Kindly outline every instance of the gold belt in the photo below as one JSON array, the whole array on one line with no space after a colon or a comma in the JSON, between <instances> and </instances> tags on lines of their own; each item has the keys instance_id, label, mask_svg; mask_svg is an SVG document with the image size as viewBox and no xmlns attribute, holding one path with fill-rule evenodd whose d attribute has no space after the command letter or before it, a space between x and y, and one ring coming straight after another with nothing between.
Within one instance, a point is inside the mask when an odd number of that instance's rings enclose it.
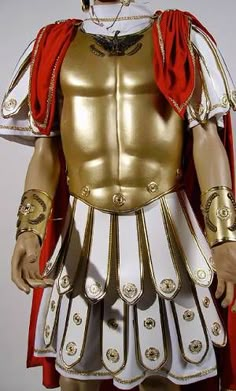
<instances>
[{"instance_id":1,"label":"gold belt","mask_svg":"<svg viewBox=\"0 0 236 391\"><path fill-rule=\"evenodd\" d=\"M71 195L85 203L91 207L99 210L103 212L114 214L124 214L136 212L145 206L151 203L165 195L170 193L175 192L183 187L182 184L178 183L171 187L167 189L163 189L159 190L155 182L149 184L149 187L145 191L141 188L125 189L121 191L114 194L110 192L110 189L92 189L88 186L84 186L79 194L71 190L70 191ZM96 196L95 192L99 195L100 191L103 195L102 197Z\"/></svg>"}]
</instances>

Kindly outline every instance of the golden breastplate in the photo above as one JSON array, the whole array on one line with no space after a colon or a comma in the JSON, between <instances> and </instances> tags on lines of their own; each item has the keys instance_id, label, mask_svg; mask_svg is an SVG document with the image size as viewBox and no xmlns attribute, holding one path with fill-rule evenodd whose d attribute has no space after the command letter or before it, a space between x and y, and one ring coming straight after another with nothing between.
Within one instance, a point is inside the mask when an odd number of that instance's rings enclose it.
<instances>
[{"instance_id":1,"label":"golden breastplate","mask_svg":"<svg viewBox=\"0 0 236 391\"><path fill-rule=\"evenodd\" d=\"M158 90L154 78L152 32L149 28L138 38L138 42L130 47L120 56L107 53L107 46L99 44L92 35L79 31L69 48L62 66L60 78L62 91L64 98L61 119L61 132L63 147L67 165L69 186L70 192L96 208L120 213L139 208L176 186L181 162L183 135L183 122Z\"/></svg>"}]
</instances>

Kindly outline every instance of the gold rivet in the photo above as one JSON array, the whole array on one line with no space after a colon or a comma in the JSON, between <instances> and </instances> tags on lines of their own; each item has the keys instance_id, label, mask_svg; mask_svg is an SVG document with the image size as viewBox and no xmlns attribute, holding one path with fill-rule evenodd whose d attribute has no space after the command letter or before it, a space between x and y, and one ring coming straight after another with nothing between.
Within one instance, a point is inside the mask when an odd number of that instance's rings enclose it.
<instances>
[{"instance_id":1,"label":"gold rivet","mask_svg":"<svg viewBox=\"0 0 236 391\"><path fill-rule=\"evenodd\" d=\"M114 195L113 198L113 202L116 207L120 207L124 205L126 201L126 200L125 196L121 193L118 193Z\"/></svg>"},{"instance_id":2,"label":"gold rivet","mask_svg":"<svg viewBox=\"0 0 236 391\"><path fill-rule=\"evenodd\" d=\"M205 308L209 308L210 304L210 297L209 299L206 295L206 297L204 297L203 301L203 305Z\"/></svg>"},{"instance_id":3,"label":"gold rivet","mask_svg":"<svg viewBox=\"0 0 236 391\"><path fill-rule=\"evenodd\" d=\"M219 219L223 221L230 219L231 215L231 209L225 206L221 208L219 208L217 209L216 214Z\"/></svg>"},{"instance_id":4,"label":"gold rivet","mask_svg":"<svg viewBox=\"0 0 236 391\"><path fill-rule=\"evenodd\" d=\"M155 320L152 318L148 318L144 320L144 327L150 330L154 328L156 324Z\"/></svg>"},{"instance_id":5,"label":"gold rivet","mask_svg":"<svg viewBox=\"0 0 236 391\"><path fill-rule=\"evenodd\" d=\"M91 295L92 296L95 298L101 294L102 290L102 285L98 282L97 281L95 282L88 287L90 288L88 288Z\"/></svg>"},{"instance_id":6,"label":"gold rivet","mask_svg":"<svg viewBox=\"0 0 236 391\"><path fill-rule=\"evenodd\" d=\"M124 286L123 284L122 291L125 297L132 299L133 298L136 296L138 291L136 285L132 283L126 283Z\"/></svg>"},{"instance_id":7,"label":"gold rivet","mask_svg":"<svg viewBox=\"0 0 236 391\"><path fill-rule=\"evenodd\" d=\"M62 277L61 282L61 286L63 289L67 289L65 288L69 287L70 283L70 279L68 275L66 275Z\"/></svg>"},{"instance_id":8,"label":"gold rivet","mask_svg":"<svg viewBox=\"0 0 236 391\"><path fill-rule=\"evenodd\" d=\"M203 280L205 280L207 276L207 274L205 270L201 269L197 270L196 274L198 279Z\"/></svg>"},{"instance_id":9,"label":"gold rivet","mask_svg":"<svg viewBox=\"0 0 236 391\"><path fill-rule=\"evenodd\" d=\"M49 325L46 325L44 330L44 334L46 338L49 338L50 334L50 332L51 330Z\"/></svg>"},{"instance_id":10,"label":"gold rivet","mask_svg":"<svg viewBox=\"0 0 236 391\"><path fill-rule=\"evenodd\" d=\"M52 312L54 312L56 307L56 304L54 300L53 299L51 303L51 307L50 307Z\"/></svg>"},{"instance_id":11,"label":"gold rivet","mask_svg":"<svg viewBox=\"0 0 236 391\"><path fill-rule=\"evenodd\" d=\"M150 193L156 193L158 190L158 185L157 183L153 181L154 182L150 182L147 186L147 191Z\"/></svg>"},{"instance_id":12,"label":"gold rivet","mask_svg":"<svg viewBox=\"0 0 236 391\"><path fill-rule=\"evenodd\" d=\"M12 98L10 99L9 99L5 101L3 106L5 110L11 112L16 108L17 104L17 100Z\"/></svg>"},{"instance_id":13,"label":"gold rivet","mask_svg":"<svg viewBox=\"0 0 236 391\"><path fill-rule=\"evenodd\" d=\"M221 327L219 323L218 322L214 322L212 326L212 332L214 336L219 336L221 332Z\"/></svg>"},{"instance_id":14,"label":"gold rivet","mask_svg":"<svg viewBox=\"0 0 236 391\"><path fill-rule=\"evenodd\" d=\"M115 349L111 349L113 348L109 349L108 349L106 353L107 359L113 363L117 363L118 362L120 357L119 358L119 354L117 350Z\"/></svg>"},{"instance_id":15,"label":"gold rivet","mask_svg":"<svg viewBox=\"0 0 236 391\"><path fill-rule=\"evenodd\" d=\"M75 313L73 316L73 322L77 325L83 324L82 323L82 319L78 313Z\"/></svg>"},{"instance_id":16,"label":"gold rivet","mask_svg":"<svg viewBox=\"0 0 236 391\"><path fill-rule=\"evenodd\" d=\"M227 95L226 94L222 96L221 101L222 106L225 108L227 107L229 103L228 100Z\"/></svg>"},{"instance_id":17,"label":"gold rivet","mask_svg":"<svg viewBox=\"0 0 236 391\"><path fill-rule=\"evenodd\" d=\"M20 213L24 215L27 215L33 212L34 212L35 208L31 203L26 203L28 204L24 204L20 205L19 212Z\"/></svg>"},{"instance_id":18,"label":"gold rivet","mask_svg":"<svg viewBox=\"0 0 236 391\"><path fill-rule=\"evenodd\" d=\"M160 354L159 350L153 347L148 348L145 352L145 355L148 360L153 361L157 361L160 356Z\"/></svg>"},{"instance_id":19,"label":"gold rivet","mask_svg":"<svg viewBox=\"0 0 236 391\"><path fill-rule=\"evenodd\" d=\"M161 281L160 286L161 291L165 293L173 293L175 291L176 287L176 286L175 282L171 279L165 279Z\"/></svg>"},{"instance_id":20,"label":"gold rivet","mask_svg":"<svg viewBox=\"0 0 236 391\"><path fill-rule=\"evenodd\" d=\"M77 352L77 347L76 343L72 342L69 342L66 346L66 351L69 356L72 356L76 354Z\"/></svg>"},{"instance_id":21,"label":"gold rivet","mask_svg":"<svg viewBox=\"0 0 236 391\"><path fill-rule=\"evenodd\" d=\"M109 328L114 329L112 330L117 330L118 328L118 322L114 319L109 319L107 322Z\"/></svg>"},{"instance_id":22,"label":"gold rivet","mask_svg":"<svg viewBox=\"0 0 236 391\"><path fill-rule=\"evenodd\" d=\"M90 191L91 191L89 186L84 186L83 188L82 186L81 193L82 197L88 197L90 195Z\"/></svg>"},{"instance_id":23,"label":"gold rivet","mask_svg":"<svg viewBox=\"0 0 236 391\"><path fill-rule=\"evenodd\" d=\"M189 349L191 352L191 353L195 354L199 353L202 349L202 342L198 340L193 340L189 345Z\"/></svg>"},{"instance_id":24,"label":"gold rivet","mask_svg":"<svg viewBox=\"0 0 236 391\"><path fill-rule=\"evenodd\" d=\"M194 319L195 315L193 311L191 310L186 310L183 315L183 319L186 321L192 321Z\"/></svg>"}]
</instances>

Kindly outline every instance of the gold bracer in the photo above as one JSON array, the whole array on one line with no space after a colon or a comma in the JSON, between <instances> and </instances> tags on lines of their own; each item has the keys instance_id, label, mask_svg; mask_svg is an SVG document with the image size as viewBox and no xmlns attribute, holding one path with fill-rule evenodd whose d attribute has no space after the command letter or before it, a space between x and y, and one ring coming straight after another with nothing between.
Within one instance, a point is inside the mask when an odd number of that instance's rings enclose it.
<instances>
[{"instance_id":1,"label":"gold bracer","mask_svg":"<svg viewBox=\"0 0 236 391\"><path fill-rule=\"evenodd\" d=\"M25 192L22 197L21 202L18 213L17 229L16 238L23 232L32 232L36 234L39 238L40 242L42 242L44 238L45 234L47 221L49 216L51 212L52 201L48 194L39 190L33 189Z\"/></svg>"},{"instance_id":2,"label":"gold bracer","mask_svg":"<svg viewBox=\"0 0 236 391\"><path fill-rule=\"evenodd\" d=\"M223 186L215 187L210 189L201 195L201 208L204 216L205 224L206 235L210 246L212 247L220 243L230 241L236 241L236 203L231 189L227 187Z\"/></svg>"}]
</instances>

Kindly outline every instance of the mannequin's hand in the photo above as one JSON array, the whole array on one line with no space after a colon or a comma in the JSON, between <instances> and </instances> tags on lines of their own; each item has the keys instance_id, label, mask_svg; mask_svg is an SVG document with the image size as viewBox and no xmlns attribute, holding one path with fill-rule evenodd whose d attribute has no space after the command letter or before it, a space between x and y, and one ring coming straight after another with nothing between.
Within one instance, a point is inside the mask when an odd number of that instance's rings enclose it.
<instances>
[{"instance_id":1,"label":"mannequin's hand","mask_svg":"<svg viewBox=\"0 0 236 391\"><path fill-rule=\"evenodd\" d=\"M215 267L218 281L216 293L216 298L221 298L225 292L225 296L222 302L222 306L226 307L233 303L234 295L234 290L236 282L236 242L227 242L217 246L212 249L213 256L213 260ZM236 312L236 300L233 305L232 310Z\"/></svg>"},{"instance_id":2,"label":"mannequin's hand","mask_svg":"<svg viewBox=\"0 0 236 391\"><path fill-rule=\"evenodd\" d=\"M39 264L40 246L38 236L30 232L26 232L19 235L15 247L12 259L11 267L12 273L12 281L16 284L18 288L26 293L30 293L30 288L45 287L53 284L53 281L42 277L39 271Z\"/></svg>"}]
</instances>

